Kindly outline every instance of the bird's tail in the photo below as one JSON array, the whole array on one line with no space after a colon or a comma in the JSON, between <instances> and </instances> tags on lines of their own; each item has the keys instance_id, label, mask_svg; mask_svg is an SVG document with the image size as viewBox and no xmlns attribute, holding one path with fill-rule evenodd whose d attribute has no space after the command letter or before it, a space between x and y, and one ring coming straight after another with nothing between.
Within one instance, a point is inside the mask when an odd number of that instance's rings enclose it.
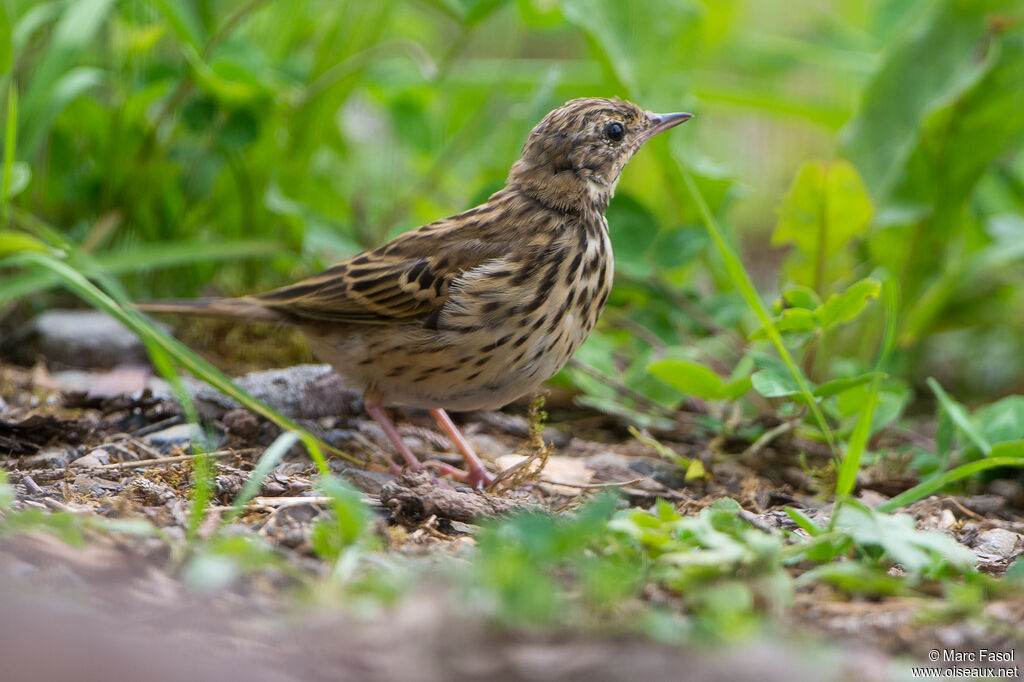
<instances>
[{"instance_id":1,"label":"bird's tail","mask_svg":"<svg viewBox=\"0 0 1024 682\"><path fill-rule=\"evenodd\" d=\"M249 298L211 298L201 299L173 301L161 301L137 304L136 308L142 312L176 314L217 318L253 322L279 323L287 321L287 317L281 313L263 306L258 302Z\"/></svg>"}]
</instances>

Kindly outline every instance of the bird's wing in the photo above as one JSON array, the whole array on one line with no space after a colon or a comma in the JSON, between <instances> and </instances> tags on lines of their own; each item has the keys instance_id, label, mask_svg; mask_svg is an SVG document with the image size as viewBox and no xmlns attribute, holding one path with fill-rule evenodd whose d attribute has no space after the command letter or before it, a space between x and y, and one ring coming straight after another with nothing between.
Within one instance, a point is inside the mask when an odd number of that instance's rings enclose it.
<instances>
[{"instance_id":1,"label":"bird's wing","mask_svg":"<svg viewBox=\"0 0 1024 682\"><path fill-rule=\"evenodd\" d=\"M480 229L467 230L456 218L403 234L382 247L337 264L322 273L288 286L248 298L272 310L305 320L370 324L407 323L419 318L426 319L447 302L449 285L463 273L487 262L502 258L515 245L502 239L482 239Z\"/></svg>"}]
</instances>

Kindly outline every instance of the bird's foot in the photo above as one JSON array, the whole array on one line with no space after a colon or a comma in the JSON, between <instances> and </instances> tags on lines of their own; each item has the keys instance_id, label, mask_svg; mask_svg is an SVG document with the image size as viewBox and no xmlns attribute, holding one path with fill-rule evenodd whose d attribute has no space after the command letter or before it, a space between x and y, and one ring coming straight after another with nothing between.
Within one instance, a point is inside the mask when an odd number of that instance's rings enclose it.
<instances>
[{"instance_id":1,"label":"bird's foot","mask_svg":"<svg viewBox=\"0 0 1024 682\"><path fill-rule=\"evenodd\" d=\"M439 474L448 476L466 484L474 489L479 490L485 488L494 480L495 476L481 467L477 468L469 467L469 471L464 471L446 463L435 460L426 460L423 464L434 470Z\"/></svg>"}]
</instances>

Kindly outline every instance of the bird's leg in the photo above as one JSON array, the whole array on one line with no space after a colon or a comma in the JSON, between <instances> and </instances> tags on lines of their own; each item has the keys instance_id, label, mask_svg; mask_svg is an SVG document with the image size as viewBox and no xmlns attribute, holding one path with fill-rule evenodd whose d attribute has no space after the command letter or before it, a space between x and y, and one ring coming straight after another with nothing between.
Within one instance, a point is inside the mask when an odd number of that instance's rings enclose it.
<instances>
[{"instance_id":1,"label":"bird's leg","mask_svg":"<svg viewBox=\"0 0 1024 682\"><path fill-rule=\"evenodd\" d=\"M467 481L473 488L481 488L490 483L495 478L485 468L469 443L457 428L445 411L439 408L429 410L431 414L463 455L468 473Z\"/></svg>"},{"instance_id":2,"label":"bird's leg","mask_svg":"<svg viewBox=\"0 0 1024 682\"><path fill-rule=\"evenodd\" d=\"M366 403L365 407L368 414L378 422L390 440L404 459L409 469L415 472L423 470L423 466L404 442L394 425L387 415L382 405L378 403ZM400 473L401 470L387 453L383 453L392 473Z\"/></svg>"}]
</instances>

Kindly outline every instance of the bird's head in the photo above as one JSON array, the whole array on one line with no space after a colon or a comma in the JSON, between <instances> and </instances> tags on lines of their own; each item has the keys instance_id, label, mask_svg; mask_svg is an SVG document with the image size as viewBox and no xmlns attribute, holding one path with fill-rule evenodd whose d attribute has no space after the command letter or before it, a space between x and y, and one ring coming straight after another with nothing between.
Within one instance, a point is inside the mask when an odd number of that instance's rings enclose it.
<instances>
[{"instance_id":1,"label":"bird's head","mask_svg":"<svg viewBox=\"0 0 1024 682\"><path fill-rule=\"evenodd\" d=\"M578 212L593 208L602 213L613 194L623 168L643 143L655 135L688 120L692 115L687 113L655 114L643 110L633 103L616 98L583 98L570 101L550 113L532 130L524 147L522 158L514 164L508 178L509 185L518 184L524 192L545 204L559 210Z\"/></svg>"}]
</instances>

